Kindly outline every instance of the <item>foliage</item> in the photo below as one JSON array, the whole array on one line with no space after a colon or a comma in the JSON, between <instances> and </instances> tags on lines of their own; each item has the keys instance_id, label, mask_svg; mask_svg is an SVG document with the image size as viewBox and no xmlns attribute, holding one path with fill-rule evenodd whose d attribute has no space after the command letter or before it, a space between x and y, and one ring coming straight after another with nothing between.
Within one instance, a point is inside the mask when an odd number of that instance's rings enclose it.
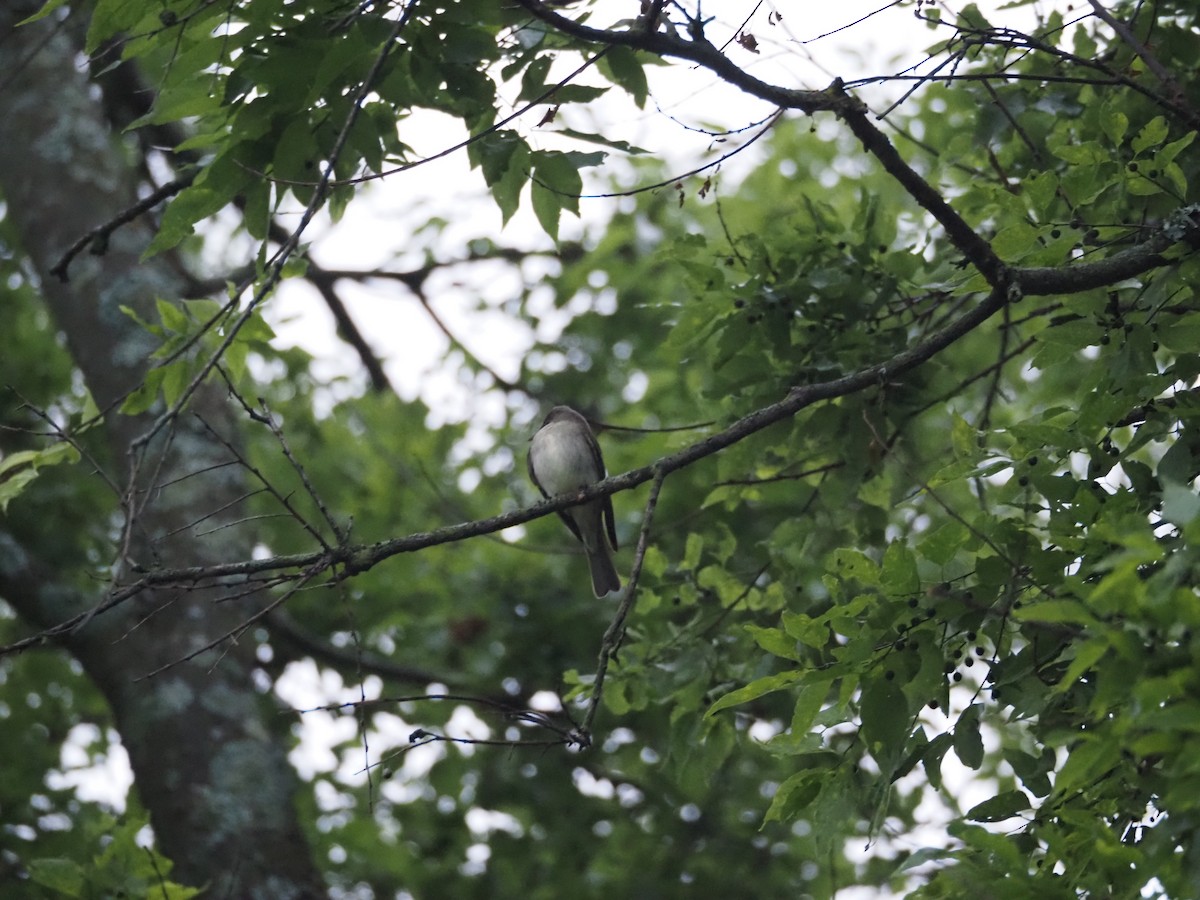
<instances>
[{"instance_id":1,"label":"foliage","mask_svg":"<svg viewBox=\"0 0 1200 900\"><path fill-rule=\"evenodd\" d=\"M105 847L86 867L69 858L46 858L33 861L30 865L30 878L33 883L50 891L54 896L77 897L102 896L157 896L172 900L187 900L202 893L200 889L183 887L168 880L171 863L153 851L138 845L135 838L145 822L118 822L111 820L98 822Z\"/></svg>"},{"instance_id":2,"label":"foliage","mask_svg":"<svg viewBox=\"0 0 1200 900\"><path fill-rule=\"evenodd\" d=\"M1191 896L1200 882L1198 728L1200 475L1197 211L1200 27L1190 4L1118 5L1103 13L1134 28L1129 36L1096 14L1069 22L1053 11L1026 35L992 26L973 5L963 10L932 57L953 62L953 77L926 82L879 130L841 89L756 95L815 115L777 121L745 179L684 179L613 135L564 126L553 147L532 136L529 119L616 93L644 108L656 62L690 60L754 95L757 88L718 68L699 18L661 29L626 22L605 45L583 12L565 20L535 3L380 4L97 0L89 15L88 53L122 34L121 53L157 75L154 104L131 128L188 125L174 152L179 188L163 211L148 255L173 253L228 207L257 249L252 274L222 301L158 299L156 365L118 414L185 410L199 381L222 384L243 424L240 461L257 491L242 512L263 517L239 560L259 559L308 643L269 618L254 624L264 670L283 698L310 658L332 670L319 701L347 706L305 714L338 739L298 804L328 884L348 895L509 896L675 896L689 884L725 896L830 895L851 884L950 897ZM467 157L506 223L525 205L561 251L548 276L481 238L478 257L509 268L522 289L502 312L528 326L530 345L508 387L459 345L446 360L470 390L504 395L504 424L449 423L427 398L335 390L304 351L273 346L269 297L282 277L309 278L296 231L271 254L272 227L300 208L341 214L373 179L422 166L416 109L460 122ZM80 548L71 583L85 585L118 509L76 464L76 444L32 439L38 408L76 424L94 415L26 282L9 270L22 336L2 376L24 399L5 398L0 498L25 543ZM522 460L538 405L565 400L611 427L600 435L613 474L660 462L614 494L623 546L647 542L620 651L595 664L614 607L587 599L580 560L553 515L497 536L388 544L533 503ZM94 828L100 811L40 784L70 723L107 720L80 670L55 654L6 656L0 676L47 705L6 703L4 806L20 815L0 837L5 863L56 889L101 877L33 813L41 803ZM623 151L639 184L679 185L640 194L573 248L561 213L579 212L585 175ZM91 520L68 531L59 520L65 491ZM578 731L602 685L603 703L586 743ZM28 630L0 619L7 642Z\"/></svg>"}]
</instances>

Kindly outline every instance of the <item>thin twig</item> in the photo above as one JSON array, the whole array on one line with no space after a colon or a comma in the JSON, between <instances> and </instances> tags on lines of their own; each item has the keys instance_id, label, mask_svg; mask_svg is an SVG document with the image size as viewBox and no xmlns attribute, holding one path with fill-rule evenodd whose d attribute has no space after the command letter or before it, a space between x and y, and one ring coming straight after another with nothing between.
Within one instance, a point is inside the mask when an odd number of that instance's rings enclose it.
<instances>
[{"instance_id":1,"label":"thin twig","mask_svg":"<svg viewBox=\"0 0 1200 900\"><path fill-rule=\"evenodd\" d=\"M1194 127L1200 119L1200 115L1187 103L1186 94L1182 86L1171 73L1137 37L1129 27L1115 17L1096 0L1088 0L1097 17L1110 26L1113 30L1147 66L1147 67L1171 93L1174 103L1187 115L1190 125Z\"/></svg>"},{"instance_id":2,"label":"thin twig","mask_svg":"<svg viewBox=\"0 0 1200 900\"><path fill-rule=\"evenodd\" d=\"M320 533L291 503L288 496L279 492L260 470L244 457L236 446L222 435L202 417L197 414L196 418L212 437L218 441L236 457L240 465L262 483L265 489L301 526L326 552L331 549L329 544Z\"/></svg>"},{"instance_id":3,"label":"thin twig","mask_svg":"<svg viewBox=\"0 0 1200 900\"><path fill-rule=\"evenodd\" d=\"M189 661L230 640L234 640L247 630L289 599L306 584L322 572L325 567L314 565L301 575L300 579L286 591L236 626L223 634L207 642L201 646L132 680L138 682L152 678L176 666Z\"/></svg>"},{"instance_id":4,"label":"thin twig","mask_svg":"<svg viewBox=\"0 0 1200 900\"><path fill-rule=\"evenodd\" d=\"M193 172L174 179L161 186L141 200L119 213L108 221L86 232L71 245L48 272L64 283L69 281L67 269L72 261L85 247L92 246L92 252L98 255L103 254L112 233L160 204L165 200L179 193L193 183L197 173Z\"/></svg>"},{"instance_id":5,"label":"thin twig","mask_svg":"<svg viewBox=\"0 0 1200 900\"><path fill-rule=\"evenodd\" d=\"M636 601L642 567L657 503L667 472L659 469L655 476L646 505L629 580L615 615L602 639L592 691L585 719L579 730L586 747L590 741L592 727L602 697L604 684L610 662L623 640L626 621Z\"/></svg>"}]
</instances>

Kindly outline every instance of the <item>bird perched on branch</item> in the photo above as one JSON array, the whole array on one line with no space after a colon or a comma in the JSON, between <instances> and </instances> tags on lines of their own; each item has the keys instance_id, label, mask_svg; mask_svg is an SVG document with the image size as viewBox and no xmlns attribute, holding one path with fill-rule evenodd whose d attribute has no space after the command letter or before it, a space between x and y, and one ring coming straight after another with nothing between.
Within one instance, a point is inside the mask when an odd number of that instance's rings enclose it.
<instances>
[{"instance_id":1,"label":"bird perched on branch","mask_svg":"<svg viewBox=\"0 0 1200 900\"><path fill-rule=\"evenodd\" d=\"M586 418L568 406L557 406L551 409L532 439L528 457L528 467L531 479L546 498L573 493L605 478L606 472L600 449ZM611 497L605 496L558 512L573 535L583 544L588 560L593 588L596 598L620 589L621 583L610 553L618 548Z\"/></svg>"}]
</instances>

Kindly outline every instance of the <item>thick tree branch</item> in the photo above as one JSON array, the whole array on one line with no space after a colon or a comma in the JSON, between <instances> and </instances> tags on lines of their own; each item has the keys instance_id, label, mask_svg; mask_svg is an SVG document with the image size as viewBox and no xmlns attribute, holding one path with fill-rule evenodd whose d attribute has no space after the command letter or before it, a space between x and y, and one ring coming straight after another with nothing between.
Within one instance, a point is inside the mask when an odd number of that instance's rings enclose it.
<instances>
[{"instance_id":1,"label":"thick tree branch","mask_svg":"<svg viewBox=\"0 0 1200 900\"><path fill-rule=\"evenodd\" d=\"M747 73L722 54L717 47L704 38L701 29L693 28L692 39L684 39L668 31L655 31L639 28L617 31L590 27L563 16L537 0L517 0L518 4L536 18L565 34L590 43L611 46L620 46L690 61L709 69L727 82L752 95L784 108L797 109L810 114L823 110L836 112L845 101L844 96L827 92L784 88L763 81Z\"/></svg>"},{"instance_id":2,"label":"thick tree branch","mask_svg":"<svg viewBox=\"0 0 1200 900\"><path fill-rule=\"evenodd\" d=\"M90 248L90 252L96 255L103 255L107 250L108 242L113 232L153 209L166 200L182 191L192 183L197 173L193 172L176 178L158 188L145 197L104 223L89 230L82 235L66 250L55 264L49 269L49 273L64 282L69 280L68 269L72 261L86 248Z\"/></svg>"},{"instance_id":3,"label":"thick tree branch","mask_svg":"<svg viewBox=\"0 0 1200 900\"><path fill-rule=\"evenodd\" d=\"M690 40L669 33L643 30L609 31L579 24L549 9L537 0L516 0L531 14L566 34L592 43L635 48L660 55L681 58L697 63L747 93L783 108L799 110L810 115L822 111L834 113L846 123L868 151L945 230L951 241L983 275L991 286L1003 288L1006 278L1004 266L986 241L950 206L939 192L906 163L885 135L871 122L866 106L846 92L839 78L827 90L815 91L790 89L770 84L754 77L737 66L704 37L701 29L693 28Z\"/></svg>"},{"instance_id":4,"label":"thick tree branch","mask_svg":"<svg viewBox=\"0 0 1200 900\"><path fill-rule=\"evenodd\" d=\"M555 497L538 504L487 518L365 545L342 545L314 552L205 566L156 570L111 591L95 612L107 611L154 587L219 583L229 589L266 573L292 573L289 577L311 579L314 572L337 567L337 581L367 570L393 556L500 531L603 496L634 488L658 476L677 471L738 442L814 404L872 388L916 368L976 328L1001 309L1028 294L1079 292L1141 274L1166 263L1162 253L1173 245L1195 241L1200 232L1200 207L1186 207L1169 219L1151 239L1101 262L1070 265L1058 269L1036 268L1007 270L1009 285L994 288L982 302L915 345L888 360L832 380L793 388L783 400L747 415L720 432L653 463L606 479L575 494ZM93 613L85 613L0 649L0 655L22 650L72 630Z\"/></svg>"},{"instance_id":5,"label":"thick tree branch","mask_svg":"<svg viewBox=\"0 0 1200 900\"><path fill-rule=\"evenodd\" d=\"M1175 245L1191 247L1193 251L1200 243L1200 204L1193 204L1179 209L1170 217L1145 241L1102 260L1086 263L1075 263L1059 267L1035 267L1017 270L1014 275L1025 295L1030 296L1074 293L1108 286L1170 263L1162 254Z\"/></svg>"},{"instance_id":6,"label":"thick tree branch","mask_svg":"<svg viewBox=\"0 0 1200 900\"><path fill-rule=\"evenodd\" d=\"M1184 207L1147 241L1100 262L1069 265L1059 269L1037 268L1007 270L1009 285L997 287L979 304L896 357L833 380L793 388L783 400L753 412L722 431L649 465L609 478L573 495L560 496L518 511L366 545L342 545L308 553L212 565L150 571L134 582L115 588L94 612L108 611L147 590L158 587L220 583L229 588L266 573L292 573L292 577L309 579L315 571L338 567L337 581L367 570L393 556L500 531L599 497L627 490L705 458L816 403L868 389L914 369L984 323L999 310L1029 294L1066 293L1082 291L1135 276L1166 263L1162 253L1175 244L1195 242L1200 230L1200 207ZM17 652L75 628L94 613L85 613L0 649L0 654Z\"/></svg>"}]
</instances>

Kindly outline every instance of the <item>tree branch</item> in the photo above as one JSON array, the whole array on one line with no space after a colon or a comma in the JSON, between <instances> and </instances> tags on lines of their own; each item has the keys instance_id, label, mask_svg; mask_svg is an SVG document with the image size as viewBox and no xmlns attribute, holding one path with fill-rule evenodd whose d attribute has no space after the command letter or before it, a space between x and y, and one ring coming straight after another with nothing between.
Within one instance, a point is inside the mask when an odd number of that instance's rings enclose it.
<instances>
[{"instance_id":1,"label":"tree branch","mask_svg":"<svg viewBox=\"0 0 1200 900\"><path fill-rule=\"evenodd\" d=\"M983 275L991 286L1003 288L1006 278L1005 267L988 244L945 200L939 192L906 163L885 135L869 121L866 105L846 93L842 80L836 79L828 89L820 91L787 89L761 81L743 70L726 57L696 29L692 29L692 39L686 40L670 33L640 30L614 31L593 28L575 22L549 9L537 0L516 0L519 4L533 15L564 33L588 42L633 48L695 62L747 93L783 108L799 110L810 115L820 111L832 112L842 119L883 167L946 231L951 241Z\"/></svg>"},{"instance_id":2,"label":"tree branch","mask_svg":"<svg viewBox=\"0 0 1200 900\"><path fill-rule=\"evenodd\" d=\"M1181 242L1192 248L1200 245L1200 204L1179 209L1147 241L1100 262L1075 264L1057 268L1000 269L1007 277L982 302L910 348L889 359L833 380L792 388L784 399L747 415L720 432L649 465L604 480L582 490L492 517L365 545L343 545L314 552L207 566L156 570L131 583L112 590L96 609L72 618L38 634L0 648L0 655L19 651L72 630L96 613L104 612L153 587L245 579L267 572L293 572L292 577L306 581L325 568L341 567L333 581L339 581L369 569L395 555L496 532L604 496L623 491L691 465L818 402L844 396L881 384L917 367L975 329L1007 304L1016 302L1026 295L1079 292L1132 277L1167 263L1161 253Z\"/></svg>"},{"instance_id":3,"label":"tree branch","mask_svg":"<svg viewBox=\"0 0 1200 900\"><path fill-rule=\"evenodd\" d=\"M1182 86L1149 49L1133 32L1131 28L1113 16L1096 0L1088 0L1096 16L1111 27L1116 34L1122 39L1171 94L1171 103L1178 110L1183 113L1190 127L1195 128L1200 121L1200 114L1187 103L1187 96Z\"/></svg>"},{"instance_id":4,"label":"tree branch","mask_svg":"<svg viewBox=\"0 0 1200 900\"><path fill-rule=\"evenodd\" d=\"M585 718L578 731L583 746L590 746L591 731L601 700L609 663L621 645L625 632L625 623L635 604L643 562L658 500L666 475L664 471L656 475L645 508L634 560L628 583L616 612L602 639L592 692Z\"/></svg>"},{"instance_id":5,"label":"tree branch","mask_svg":"<svg viewBox=\"0 0 1200 900\"><path fill-rule=\"evenodd\" d=\"M93 254L102 255L106 252L109 239L113 232L154 208L167 199L179 193L192 183L197 173L193 172L176 178L158 188L150 194L104 223L89 230L77 239L62 255L48 272L63 282L69 282L68 269L70 264L86 247L90 247Z\"/></svg>"}]
</instances>

